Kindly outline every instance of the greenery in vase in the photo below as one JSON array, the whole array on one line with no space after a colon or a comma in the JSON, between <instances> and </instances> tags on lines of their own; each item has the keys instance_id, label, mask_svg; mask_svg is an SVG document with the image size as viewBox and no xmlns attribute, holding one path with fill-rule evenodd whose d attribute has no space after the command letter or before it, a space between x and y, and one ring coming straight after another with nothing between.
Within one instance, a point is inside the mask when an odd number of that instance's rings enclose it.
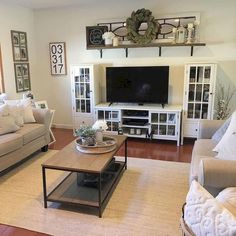
<instances>
[{"instance_id":1,"label":"greenery in vase","mask_svg":"<svg viewBox=\"0 0 236 236\"><path fill-rule=\"evenodd\" d=\"M96 130L91 127L91 126L84 125L79 128L75 130L76 137L77 136L78 136L82 138L95 137L96 133Z\"/></svg>"},{"instance_id":2,"label":"greenery in vase","mask_svg":"<svg viewBox=\"0 0 236 236\"><path fill-rule=\"evenodd\" d=\"M227 89L222 85L219 85L217 93L216 104L216 119L218 120L222 120L226 119L229 115L231 111L230 106L229 108L230 102L235 92L235 90L231 90L229 86Z\"/></svg>"}]
</instances>

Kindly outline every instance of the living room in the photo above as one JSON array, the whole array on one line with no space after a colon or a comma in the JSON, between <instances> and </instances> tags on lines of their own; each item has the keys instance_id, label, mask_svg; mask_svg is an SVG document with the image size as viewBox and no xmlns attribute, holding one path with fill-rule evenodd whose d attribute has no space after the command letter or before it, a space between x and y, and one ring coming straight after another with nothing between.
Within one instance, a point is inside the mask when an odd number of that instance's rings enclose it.
<instances>
[{"instance_id":1,"label":"living room","mask_svg":"<svg viewBox=\"0 0 236 236\"><path fill-rule=\"evenodd\" d=\"M184 106L183 102L184 96L185 65L198 63L205 64L217 64L216 82L214 86L224 85L225 89L229 88L233 90L236 86L235 76L236 72L235 62L236 58L236 31L234 27L236 3L232 0L226 1L190 1L184 0L178 3L171 1L157 1L151 0L143 2L139 1L100 1L98 5L97 1L46 1L42 2L32 1L21 1L7 0L0 3L0 20L1 29L0 40L2 63L2 69L5 89L8 99L21 99L24 92L16 92L14 64L12 52L11 30L27 32L27 40L31 88L35 101L47 101L48 107L54 110L53 127L57 129L68 129L73 137L71 129L74 129L72 107L73 105L70 68L73 65L98 65L101 70L101 90L99 96L100 102L106 102L106 67L145 66L169 66L169 83L168 106ZM72 230L71 235L76 235L76 231L82 229L74 225L75 220L83 221L78 225L83 228L80 235L86 234L104 235L102 229L111 224L105 231L108 236L114 230L114 235L143 235L148 233L152 235L180 235L181 231L177 229L182 204L185 200L188 189L189 164L183 163L173 163L174 167L166 173L160 172L164 177L157 181L161 188L165 183L169 188L173 188L173 192L169 190L163 191L162 195L167 193L167 203L174 207L173 214L166 204L157 217L151 214L157 222L154 228L155 221L149 222L150 217L138 218L140 226L135 229L130 228L137 224L130 220L122 228L122 222L128 219L124 215L134 213L136 218L138 213L130 200L122 205L119 195L110 200L107 215L105 208L104 217L100 219L93 215L80 214L80 212L62 213L61 219L68 219L72 226L65 229L50 230L48 224L43 225L43 217L36 223L24 222L24 217L19 210L12 218L1 215L0 222L51 234L62 235ZM86 26L95 26L99 23L106 22L126 21L132 12L142 8L149 9L155 18L196 16L199 21L200 42L205 43L205 46L194 47L192 57L190 53L190 46L162 47L160 57L158 47L151 47L129 48L127 58L124 49L103 50L101 59L99 50L87 50L86 43ZM49 43L53 42L65 42L65 49L67 73L63 75L52 75L50 66ZM129 196L125 196L126 200L137 194L137 197L134 202L145 207L143 202L150 201L155 205L162 204L154 201L152 193L149 198L139 194L137 190L145 192L140 184L136 190L130 183L129 188L135 191ZM42 215L49 218L49 222L53 222L59 227L61 220L53 221L53 215L46 212L56 210L52 208L44 209L42 202L37 201L37 210ZM11 177L3 176L1 182L5 197L14 186L7 187ZM120 179L133 177L133 185L137 183L133 175L141 170L139 168L142 163L134 163L136 169L127 176ZM155 173L155 165L160 167L159 163L145 163L149 168L150 173ZM230 106L231 114L236 108L235 95L231 99ZM19 187L16 197L25 198L22 202L31 204L24 195L19 195L23 190ZM150 180L145 189L151 188L152 182L147 176L139 175L141 179L146 178ZM173 176L179 176L176 180L176 188L174 183L170 183L174 179L169 179L168 173ZM37 193L38 199L42 197L42 188ZM131 209L131 213L123 211L125 206ZM8 208L19 207L11 202ZM170 198L175 195L178 200L172 202ZM116 210L110 210L117 200ZM174 219L178 219L172 228L168 223L173 224ZM34 215L26 215L26 221ZM183 147L189 143L183 140ZM176 148L176 141L170 144ZM120 187L119 194L125 194ZM150 205L146 211L151 211ZM118 211L119 205L123 210ZM216 113L212 114L216 120ZM215 93L215 102L218 97ZM144 215L149 214L144 210ZM15 169L12 173L17 174ZM144 143L148 141L140 140ZM7 208L3 212L7 213ZM23 185L22 181L19 186ZM94 222L95 226L91 227ZM101 231L97 232L96 228Z\"/></svg>"}]
</instances>

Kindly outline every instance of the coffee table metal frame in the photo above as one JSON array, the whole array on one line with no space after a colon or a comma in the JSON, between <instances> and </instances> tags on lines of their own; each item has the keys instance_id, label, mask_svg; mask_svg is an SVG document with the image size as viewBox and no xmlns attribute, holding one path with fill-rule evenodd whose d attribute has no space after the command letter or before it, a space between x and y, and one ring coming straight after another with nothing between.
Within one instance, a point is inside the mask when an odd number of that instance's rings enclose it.
<instances>
[{"instance_id":1,"label":"coffee table metal frame","mask_svg":"<svg viewBox=\"0 0 236 236\"><path fill-rule=\"evenodd\" d=\"M123 173L127 168L127 137L125 137L123 142L119 145L115 151L114 155L119 150L123 143L125 144L125 151L124 162L122 161L117 161L115 162L120 164L120 166L119 170L114 178L111 182L109 187L108 188L102 196L102 175L104 171L108 167L110 163L106 163L108 164L102 169L102 171L97 172L86 170L87 171L77 170L70 170L69 168L50 165L42 163L42 172L43 186L43 190L44 208L47 208L47 203L48 201L53 202L64 203L76 205L80 205L98 208L98 214L100 218L102 217L102 213L112 194L121 177ZM93 174L97 176L98 180L98 202L96 203L87 201L78 201L74 202L73 199L69 200L65 200L58 198L52 197L55 192L60 188L67 179L71 177L73 173L77 173L77 177L79 173L89 174ZM57 185L50 193L47 193L46 172L47 169L63 171L69 171L70 173L58 184ZM91 154L86 154L89 155L93 155Z\"/></svg>"}]
</instances>

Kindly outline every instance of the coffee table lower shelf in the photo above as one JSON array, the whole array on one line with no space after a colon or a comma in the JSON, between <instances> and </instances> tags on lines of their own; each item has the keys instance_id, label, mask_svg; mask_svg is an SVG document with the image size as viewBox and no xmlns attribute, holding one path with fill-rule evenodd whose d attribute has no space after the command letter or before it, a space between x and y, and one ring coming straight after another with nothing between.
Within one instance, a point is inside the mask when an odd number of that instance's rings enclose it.
<instances>
[{"instance_id":1,"label":"coffee table lower shelf","mask_svg":"<svg viewBox=\"0 0 236 236\"><path fill-rule=\"evenodd\" d=\"M101 217L104 209L115 188L119 181L126 167L125 162L115 161L116 170L107 170L103 173L94 173L91 175L97 176L97 186L87 186L84 182L84 176L91 173L72 172L57 185L44 199L44 205L47 209L47 201L71 204L81 205L93 207L98 208L99 212L99 217ZM109 176L109 179L104 179L103 175ZM101 183L99 186L99 182Z\"/></svg>"}]
</instances>

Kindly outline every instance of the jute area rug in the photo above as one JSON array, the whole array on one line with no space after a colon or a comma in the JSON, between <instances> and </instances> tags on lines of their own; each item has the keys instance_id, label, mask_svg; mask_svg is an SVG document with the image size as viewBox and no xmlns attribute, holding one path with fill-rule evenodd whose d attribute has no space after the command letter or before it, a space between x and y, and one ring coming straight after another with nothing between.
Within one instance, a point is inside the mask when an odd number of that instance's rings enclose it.
<instances>
[{"instance_id":1,"label":"jute area rug","mask_svg":"<svg viewBox=\"0 0 236 236\"><path fill-rule=\"evenodd\" d=\"M8 224L50 234L67 236L74 235L78 236L83 235L130 236L135 235L154 236L172 236L181 235L181 231L179 227L179 219L181 215L181 207L185 200L186 194L188 190L188 182L189 164L172 162L132 158L128 158L128 169L123 175L103 213L103 217L99 218L93 208L92 209L61 206L60 204L50 203L48 208L44 209L43 204L42 189L41 164L58 151L50 150L46 153L41 153L35 154L33 158L4 176L0 177L0 223ZM64 175L62 172L50 170L47 175L47 183L50 188Z\"/></svg>"}]
</instances>

